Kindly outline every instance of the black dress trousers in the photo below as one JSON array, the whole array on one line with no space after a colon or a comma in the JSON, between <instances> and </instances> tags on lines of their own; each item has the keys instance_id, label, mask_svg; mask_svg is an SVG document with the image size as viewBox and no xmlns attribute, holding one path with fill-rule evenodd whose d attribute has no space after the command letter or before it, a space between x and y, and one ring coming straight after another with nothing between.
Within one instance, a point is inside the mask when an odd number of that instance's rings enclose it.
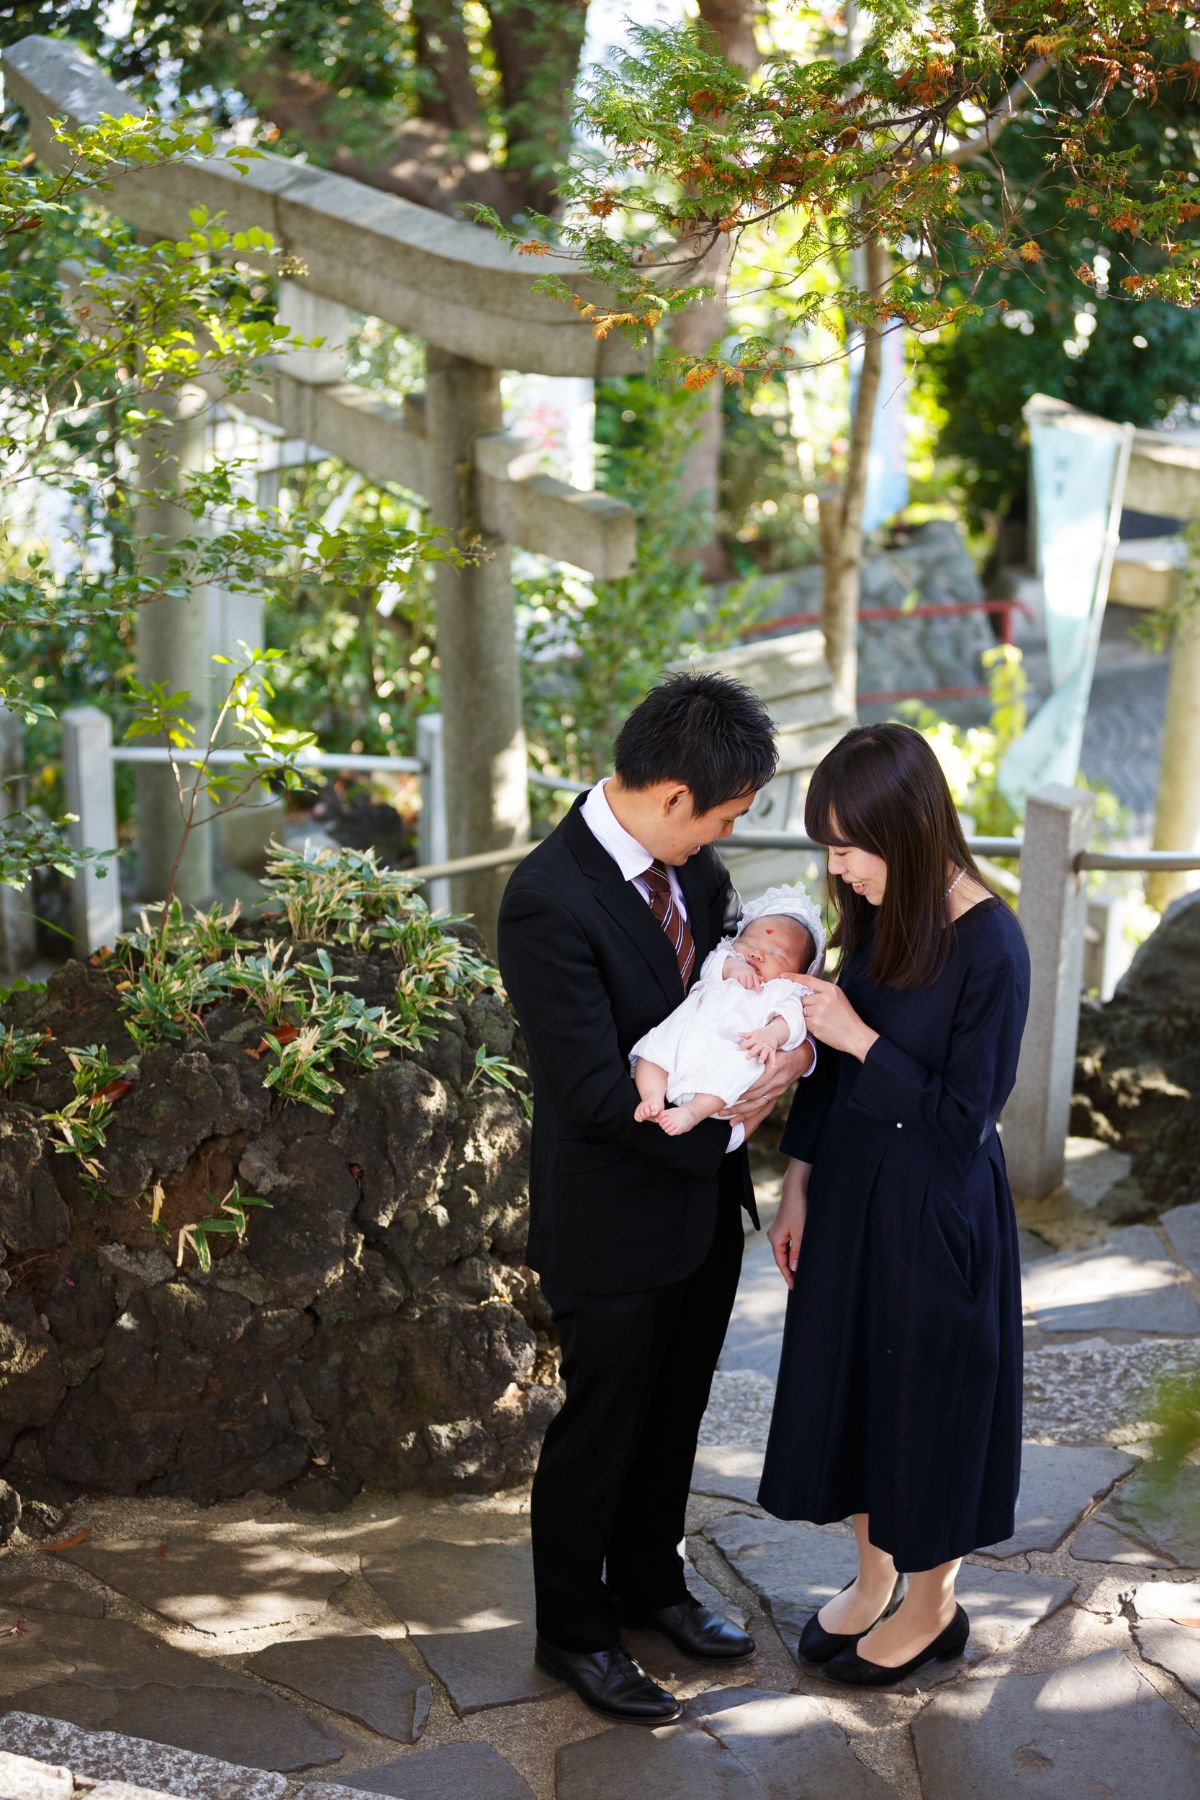
<instances>
[{"instance_id":1,"label":"black dress trousers","mask_svg":"<svg viewBox=\"0 0 1200 1800\"><path fill-rule=\"evenodd\" d=\"M620 1635L614 1597L653 1610L687 1598L680 1550L698 1429L732 1308L740 1271L743 1233L738 1197L727 1191L720 1200L715 1236L704 1262L686 1278L663 1286L623 1293L572 1293L542 1278L560 1335L566 1399L546 1435L532 1491L531 1518L538 1633L563 1650L588 1651L611 1647Z\"/></svg>"}]
</instances>

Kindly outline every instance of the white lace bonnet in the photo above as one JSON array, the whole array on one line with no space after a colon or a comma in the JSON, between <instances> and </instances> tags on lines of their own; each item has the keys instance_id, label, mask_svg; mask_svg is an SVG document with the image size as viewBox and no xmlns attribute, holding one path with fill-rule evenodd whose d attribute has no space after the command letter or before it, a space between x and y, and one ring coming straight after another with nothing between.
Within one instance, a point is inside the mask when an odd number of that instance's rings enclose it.
<instances>
[{"instance_id":1,"label":"white lace bonnet","mask_svg":"<svg viewBox=\"0 0 1200 1800\"><path fill-rule=\"evenodd\" d=\"M800 884L770 886L762 895L744 904L739 929L765 916L789 916L802 924L812 937L816 953L807 973L820 975L823 968L826 943L826 935L819 909L804 887Z\"/></svg>"}]
</instances>

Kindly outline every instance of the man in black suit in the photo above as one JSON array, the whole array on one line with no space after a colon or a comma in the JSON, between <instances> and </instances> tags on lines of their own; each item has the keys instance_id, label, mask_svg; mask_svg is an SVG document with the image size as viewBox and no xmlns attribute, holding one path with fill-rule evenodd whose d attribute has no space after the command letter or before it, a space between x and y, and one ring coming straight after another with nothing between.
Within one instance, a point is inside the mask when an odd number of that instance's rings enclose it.
<instances>
[{"instance_id":1,"label":"man in black suit","mask_svg":"<svg viewBox=\"0 0 1200 1800\"><path fill-rule=\"evenodd\" d=\"M670 676L634 710L618 735L612 776L592 789L517 869L507 887L499 917L499 964L529 1050L535 1092L528 1261L539 1273L559 1331L566 1400L546 1434L533 1489L531 1509L539 1662L607 1716L656 1726L680 1715L679 1704L632 1660L619 1637L622 1622L659 1630L688 1655L732 1661L753 1653L753 1639L688 1595L679 1551L697 1435L734 1298L741 1261L743 1205L757 1224L744 1141L786 1086L813 1066L813 1047L804 1043L742 1099L738 1124L710 1118L678 1138L633 1117L638 1100L628 1061L631 1045L678 1004L709 951L735 927L741 904L713 842L726 837L777 767L773 726L757 698L738 684L708 672Z\"/></svg>"}]
</instances>

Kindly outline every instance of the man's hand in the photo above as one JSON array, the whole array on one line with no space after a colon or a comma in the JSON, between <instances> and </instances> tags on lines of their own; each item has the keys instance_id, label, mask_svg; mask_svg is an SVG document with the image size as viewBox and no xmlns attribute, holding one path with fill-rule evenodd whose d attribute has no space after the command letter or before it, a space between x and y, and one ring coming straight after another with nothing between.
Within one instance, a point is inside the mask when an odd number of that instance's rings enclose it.
<instances>
[{"instance_id":1,"label":"man's hand","mask_svg":"<svg viewBox=\"0 0 1200 1800\"><path fill-rule=\"evenodd\" d=\"M744 1123L748 1136L769 1112L780 1095L811 1067L816 1053L812 1043L807 1040L794 1050L778 1052L773 1069L761 1076L723 1116Z\"/></svg>"},{"instance_id":2,"label":"man's hand","mask_svg":"<svg viewBox=\"0 0 1200 1800\"><path fill-rule=\"evenodd\" d=\"M748 1141L754 1132L773 1111L774 1101L769 1100L748 1112L745 1107L745 1095L735 1108L719 1116L726 1120L739 1120L743 1123L745 1136L744 1141Z\"/></svg>"},{"instance_id":3,"label":"man's hand","mask_svg":"<svg viewBox=\"0 0 1200 1800\"><path fill-rule=\"evenodd\" d=\"M745 989L756 992L761 991L762 981L757 971L744 959L734 952L727 957L723 973L723 979L732 980Z\"/></svg>"}]
</instances>

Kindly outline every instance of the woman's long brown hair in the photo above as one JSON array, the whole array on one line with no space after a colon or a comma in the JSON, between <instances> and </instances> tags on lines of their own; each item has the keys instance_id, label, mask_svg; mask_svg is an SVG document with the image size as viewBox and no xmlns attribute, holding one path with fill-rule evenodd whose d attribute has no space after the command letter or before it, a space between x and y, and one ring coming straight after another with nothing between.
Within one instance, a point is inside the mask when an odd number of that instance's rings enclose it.
<instances>
[{"instance_id":1,"label":"woman's long brown hair","mask_svg":"<svg viewBox=\"0 0 1200 1800\"><path fill-rule=\"evenodd\" d=\"M841 948L843 962L875 937L871 973L876 983L906 990L925 986L937 978L950 955L948 872L962 868L986 887L970 854L945 777L929 744L916 730L898 723L853 727L816 766L806 797L805 819L808 835L824 846L857 847L881 857L888 867L882 902L877 908L836 877L828 877L828 889L837 924L830 941Z\"/></svg>"}]
</instances>

